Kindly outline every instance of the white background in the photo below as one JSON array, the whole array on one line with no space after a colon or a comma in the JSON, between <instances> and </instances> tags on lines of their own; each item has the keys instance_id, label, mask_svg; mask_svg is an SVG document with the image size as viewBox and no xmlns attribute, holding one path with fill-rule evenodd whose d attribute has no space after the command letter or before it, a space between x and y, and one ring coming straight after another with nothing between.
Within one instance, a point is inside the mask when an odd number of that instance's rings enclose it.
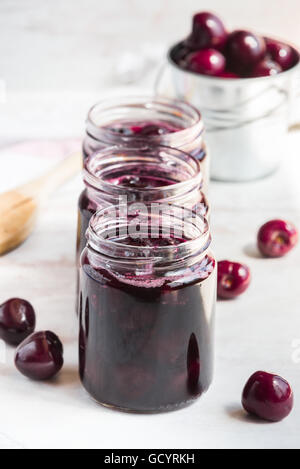
<instances>
[{"instance_id":1,"label":"white background","mask_svg":"<svg viewBox=\"0 0 300 469\"><path fill-rule=\"evenodd\" d=\"M250 290L237 301L218 304L216 378L211 391L193 407L172 414L152 416L127 415L106 410L93 403L82 389L77 377L76 323L74 319L74 259L77 197L82 185L79 178L54 195L42 212L35 234L18 250L0 259L0 302L12 296L22 296L32 301L38 313L38 329L50 328L59 334L65 345L66 365L57 382L42 384L31 383L18 374L13 366L13 349L7 349L6 363L0 363L0 447L17 448L238 448L299 448L300 420L300 368L298 348L300 340L299 275L300 252L298 248L286 259L265 261L257 257L254 244L257 229L267 218L286 217L300 226L299 161L300 136L295 133L290 135L281 171L268 180L242 185L212 184L210 194L213 207L213 230L217 257L245 261L252 268L253 280ZM158 67L168 46L187 34L192 12L207 8L220 12L230 27L248 27L300 43L300 8L297 0L253 0L249 2L234 0L187 1L177 0L111 0L107 2L96 0L54 0L46 3L39 0L0 0L0 78L5 81L7 89L6 103L0 104L0 146L47 137L52 144L30 144L1 149L0 156L0 189L5 190L44 171L72 148L55 142L59 138L80 138L84 130L85 115L90 105L109 93L134 92L139 88L151 87ZM243 386L250 374L259 369L277 372L290 380L295 392L296 404L292 416L278 425L258 423L246 417L240 407L240 397ZM150 50L153 63L145 77L127 88L115 71L120 59L127 53L138 54Z\"/></svg>"},{"instance_id":2,"label":"white background","mask_svg":"<svg viewBox=\"0 0 300 469\"><path fill-rule=\"evenodd\" d=\"M153 55L158 67L167 48L187 35L191 26L191 17L194 12L204 9L214 10L221 15L229 28L252 28L262 33L285 38L292 42L300 44L300 6L298 0L254 0L248 1L226 0L111 0L107 1L91 0L53 0L46 2L35 0L0 0L0 79L5 80L8 94L8 102L0 117L0 138L8 141L15 138L35 138L39 135L51 137L77 135L81 132L87 109L103 94L103 90L112 89L115 95L115 87L120 84L114 73L125 54L135 54L139 63L144 52ZM135 86L152 86L157 68L154 64L151 73L144 73ZM62 117L66 125L59 124Z\"/></svg>"},{"instance_id":3,"label":"white background","mask_svg":"<svg viewBox=\"0 0 300 469\"><path fill-rule=\"evenodd\" d=\"M252 28L265 33L285 37L294 42L300 42L299 16L300 8L298 0L253 0L249 1L229 0L150 0L112 0L108 1L90 0L53 0L49 2L42 2L38 0L0 0L0 44L1 72L11 88L22 91L27 90L91 90L99 90L107 75L107 63L118 60L123 52L129 49L136 50L143 44L148 43L152 45L167 46L186 36L189 31L192 13L205 9L213 10L219 13L229 27Z\"/></svg>"}]
</instances>

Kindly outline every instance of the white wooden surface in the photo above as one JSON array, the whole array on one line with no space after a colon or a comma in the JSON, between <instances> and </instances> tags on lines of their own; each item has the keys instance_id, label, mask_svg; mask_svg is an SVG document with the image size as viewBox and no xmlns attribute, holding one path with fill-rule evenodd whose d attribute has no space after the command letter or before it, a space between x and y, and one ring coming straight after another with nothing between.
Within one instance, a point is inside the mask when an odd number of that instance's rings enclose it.
<instances>
[{"instance_id":1,"label":"white wooden surface","mask_svg":"<svg viewBox=\"0 0 300 469\"><path fill-rule=\"evenodd\" d=\"M150 416L127 415L110 411L96 405L81 388L77 373L77 334L74 313L74 260L77 198L81 188L80 177L56 193L42 212L34 235L18 250L0 259L0 303L11 296L21 296L33 302L38 315L38 329L52 329L61 336L65 346L65 367L58 379L51 383L32 383L17 373L13 365L13 349L0 350L0 448L267 448L300 448L300 350L299 277L300 247L283 260L261 260L254 249L256 231L264 221L274 217L288 218L300 227L300 160L299 155L300 133L290 135L281 171L270 179L244 185L212 184L210 197L213 205L213 223L215 251L218 257L244 261L252 268L253 280L250 290L236 302L219 302L217 312L217 348L215 381L210 392L190 408L170 414ZM113 64L119 50L131 49L139 42L155 41L162 50L186 30L190 13L198 8L212 8L221 12L234 25L248 25L295 40L300 39L298 25L299 9L297 0L279 1L252 1L250 5L234 1L215 0L199 2L114 0L105 4L94 0L41 3L36 0L2 0L0 6L0 78L7 80L7 102L0 105L0 189L4 190L41 173L74 148L73 138L81 138L85 116L90 105L105 94L115 93L112 81L105 74ZM249 375L259 369L280 373L290 381L295 391L295 410L288 419L278 424L261 424L248 419L241 410L240 399L242 388ZM48 137L51 143L25 144L5 148L4 144ZM72 138L63 148L55 139ZM135 93L140 83L126 91Z\"/></svg>"}]
</instances>

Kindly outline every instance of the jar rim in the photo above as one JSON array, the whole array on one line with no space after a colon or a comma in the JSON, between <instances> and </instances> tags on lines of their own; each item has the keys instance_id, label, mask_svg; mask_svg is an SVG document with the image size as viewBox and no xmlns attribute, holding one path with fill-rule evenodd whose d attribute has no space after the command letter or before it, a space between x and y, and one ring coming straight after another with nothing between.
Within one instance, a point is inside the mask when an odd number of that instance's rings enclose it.
<instances>
[{"instance_id":1,"label":"jar rim","mask_svg":"<svg viewBox=\"0 0 300 469\"><path fill-rule=\"evenodd\" d=\"M132 207L132 213L128 211L128 206L122 205L103 209L99 211L91 218L87 232L87 248L117 264L140 266L143 271L150 265L165 266L172 264L187 264L191 258L204 258L211 244L211 237L209 223L207 219L191 210L176 205L159 203L155 210L149 211L149 207L139 203ZM161 228L164 219L168 229L172 227L180 236L180 228L184 230L182 241L176 244L160 245L133 245L120 242L121 237L126 236L125 228L137 220L142 233L142 226L149 235L149 228L157 227ZM119 241L116 241L115 232L119 233ZM165 239L171 239L168 230ZM153 221L159 221L156 225L152 225ZM120 235L120 228L123 233Z\"/></svg>"},{"instance_id":2,"label":"jar rim","mask_svg":"<svg viewBox=\"0 0 300 469\"><path fill-rule=\"evenodd\" d=\"M145 144L140 146L136 146L132 148L126 146L120 147L116 146L107 148L96 152L86 159L83 172L83 179L85 184L95 190L116 198L123 195L127 195L133 198L138 192L140 200L151 199L157 199L159 193L166 198L175 195L182 195L196 188L201 188L203 181L203 176L200 162L191 155L180 150L164 146L148 147L150 146ZM176 183L157 187L139 188L119 186L115 184L108 182L104 179L104 175L111 169L112 171L116 169L119 162L121 168L125 168L126 162L132 164L136 167L141 166L142 169L148 161L160 165L167 164L169 170L177 165L181 167L184 172L185 179Z\"/></svg>"},{"instance_id":3,"label":"jar rim","mask_svg":"<svg viewBox=\"0 0 300 469\"><path fill-rule=\"evenodd\" d=\"M108 98L97 103L89 110L87 118L87 133L98 140L102 140L112 144L117 143L130 143L138 141L143 141L160 142L166 138L170 139L172 142L180 140L185 141L189 140L190 133L194 131L201 135L204 130L204 125L201 114L197 108L191 104L182 100L163 97L155 95L131 95L114 98ZM164 113L168 112L176 118L186 119L190 119L190 123L176 132L167 134L150 136L146 138L142 136L140 138L137 134L126 136L117 134L112 130L97 123L94 114L100 111L104 120L104 114L119 109L120 111L127 108L134 109L138 109L159 110L160 105ZM107 118L106 125L115 121Z\"/></svg>"}]
</instances>

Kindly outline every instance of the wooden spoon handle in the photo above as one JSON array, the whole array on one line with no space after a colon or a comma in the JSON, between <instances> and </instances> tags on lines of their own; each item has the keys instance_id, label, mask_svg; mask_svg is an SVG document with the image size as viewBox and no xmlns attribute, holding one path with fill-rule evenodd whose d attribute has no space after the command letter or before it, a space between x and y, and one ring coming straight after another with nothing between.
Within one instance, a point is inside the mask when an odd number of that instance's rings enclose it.
<instances>
[{"instance_id":1,"label":"wooden spoon handle","mask_svg":"<svg viewBox=\"0 0 300 469\"><path fill-rule=\"evenodd\" d=\"M29 197L36 198L40 199L48 196L64 183L73 177L81 171L82 167L82 155L79 151L78 153L72 155L65 159L46 174L20 187L19 190L21 193Z\"/></svg>"}]
</instances>

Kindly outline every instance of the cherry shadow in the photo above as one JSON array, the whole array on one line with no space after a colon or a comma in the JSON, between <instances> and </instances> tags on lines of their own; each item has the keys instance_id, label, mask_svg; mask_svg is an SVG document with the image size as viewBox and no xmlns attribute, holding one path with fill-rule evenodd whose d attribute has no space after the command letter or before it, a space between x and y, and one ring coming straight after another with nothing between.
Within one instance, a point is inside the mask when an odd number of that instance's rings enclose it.
<instances>
[{"instance_id":1,"label":"cherry shadow","mask_svg":"<svg viewBox=\"0 0 300 469\"><path fill-rule=\"evenodd\" d=\"M64 366L60 373L55 377L47 382L49 384L53 386L59 386L64 387L78 385L78 387L81 385L80 380L78 369L78 367L66 366Z\"/></svg>"},{"instance_id":2,"label":"cherry shadow","mask_svg":"<svg viewBox=\"0 0 300 469\"><path fill-rule=\"evenodd\" d=\"M261 425L269 425L275 422L272 422L266 421L258 418L247 413L242 407L235 404L234 405L230 405L225 408L226 412L230 418L249 424L250 423Z\"/></svg>"},{"instance_id":3,"label":"cherry shadow","mask_svg":"<svg viewBox=\"0 0 300 469\"><path fill-rule=\"evenodd\" d=\"M262 256L259 251L257 247L254 243L250 243L244 247L243 252L249 257L257 259L262 259Z\"/></svg>"}]
</instances>

